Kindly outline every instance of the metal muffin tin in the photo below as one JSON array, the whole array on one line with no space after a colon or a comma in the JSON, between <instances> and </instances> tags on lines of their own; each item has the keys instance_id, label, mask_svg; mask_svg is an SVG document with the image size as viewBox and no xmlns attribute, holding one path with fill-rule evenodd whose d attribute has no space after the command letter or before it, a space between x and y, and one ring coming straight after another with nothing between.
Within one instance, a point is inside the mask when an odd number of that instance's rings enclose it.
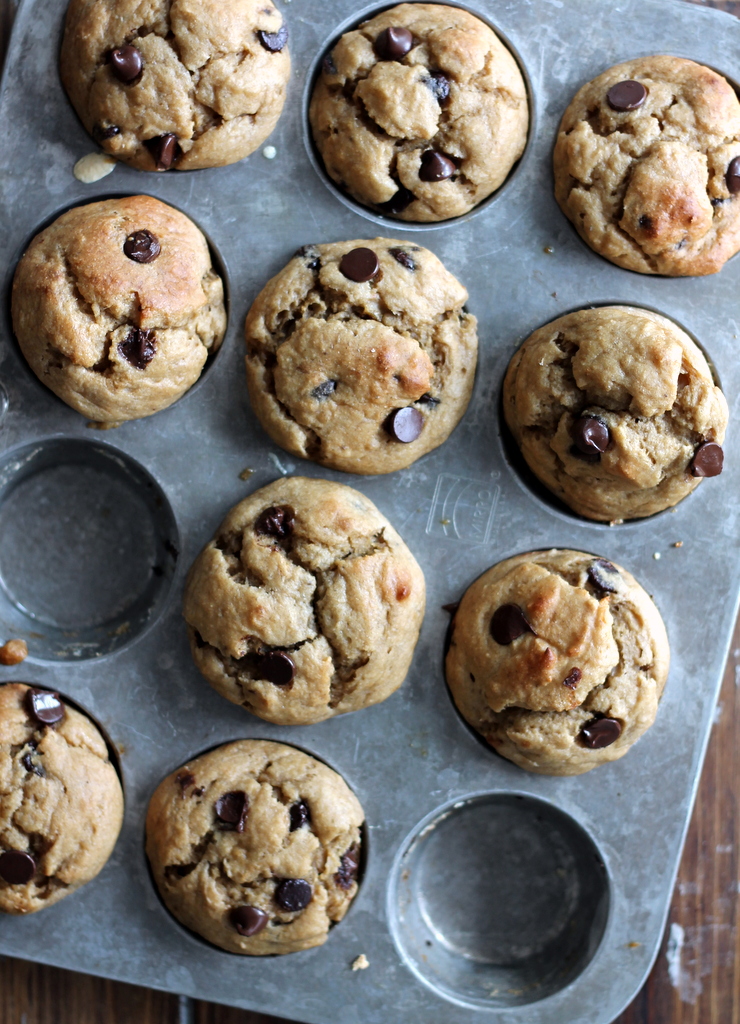
<instances>
[{"instance_id":1,"label":"metal muffin tin","mask_svg":"<svg viewBox=\"0 0 740 1024\"><path fill-rule=\"evenodd\" d=\"M710 278L673 280L632 274L599 258L581 242L552 199L550 157L559 116L578 87L611 64L656 51L688 56L734 76L740 56L740 25L727 15L672 0L482 0L472 9L493 24L516 51L529 78L533 98L530 146L508 182L484 208L458 220L422 229L368 215L327 187L305 140L307 74L339 29L368 15L345 0L287 5L294 69L286 111L269 142L278 152L221 169L153 175L121 167L95 186L73 179L73 162L95 148L77 120L58 82L56 65L65 0L24 0L15 25L4 79L0 187L7 290L19 255L39 227L70 206L117 194L150 193L186 212L207 232L230 285L230 323L224 346L195 388L168 411L105 433L96 432L41 385L24 364L4 317L0 379L7 393L0 436L0 636L27 636L32 655L21 667L1 669L0 681L21 678L61 690L100 721L119 752L126 797L124 832L103 874L77 894L38 915L0 918L0 952L318 1024L394 1024L416 1019L431 1024L607 1024L637 992L658 949L735 616L740 576L739 461L736 454L739 258ZM411 672L401 690L383 704L310 727L281 728L262 722L219 698L192 666L179 607L184 572L230 506L248 493L287 472L318 476L359 487L391 519L421 564L428 583L428 610ZM469 412L447 443L406 470L375 479L345 475L295 460L270 443L250 410L243 374L242 325L250 301L299 245L375 236L410 238L431 248L467 286L480 326L480 364ZM673 664L655 726L621 761L576 778L533 777L493 754L457 716L445 686L441 660L448 616L442 609L492 564L517 552L552 546L587 550L624 564L654 596L668 627ZM668 513L612 528L583 521L542 495L507 457L500 437L499 392L508 359L532 330L571 309L608 302L658 309L692 333L714 361L732 410L726 470ZM217 950L183 929L165 910L152 886L143 851L143 822L149 796L163 775L209 747L244 736L291 742L324 760L348 780L367 812L367 858L361 888L346 918L320 948L286 957L245 959ZM354 973L349 964L363 952L371 967Z\"/></svg>"}]
</instances>

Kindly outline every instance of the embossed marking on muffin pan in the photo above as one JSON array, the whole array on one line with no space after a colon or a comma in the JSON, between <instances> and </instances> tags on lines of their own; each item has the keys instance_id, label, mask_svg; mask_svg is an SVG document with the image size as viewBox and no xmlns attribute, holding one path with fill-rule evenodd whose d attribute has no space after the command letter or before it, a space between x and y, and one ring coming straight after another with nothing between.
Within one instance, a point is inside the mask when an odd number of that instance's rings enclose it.
<instances>
[{"instance_id":1,"label":"embossed marking on muffin pan","mask_svg":"<svg viewBox=\"0 0 740 1024\"><path fill-rule=\"evenodd\" d=\"M369 220L337 200L311 166L304 144L301 96L306 74L339 25L358 18L350 0L306 4L286 6L294 68L287 108L269 143L278 155L192 173L143 174L121 165L106 182L106 194L150 193L191 215L213 241L231 274L231 317L224 349L193 396L145 420L127 422L98 443L81 418L32 379L4 325L0 369L9 407L0 428L3 452L53 443L104 448L150 475L173 514L181 540L170 599L152 626L103 659L52 661L34 636L23 677L70 695L99 720L119 749L128 802L123 832L109 864L94 882L42 914L0 920L0 952L310 1022L353 1024L425 1023L608 1024L636 993L658 949L736 611L740 567L739 466L732 414L723 476L703 483L673 511L624 529L598 531L543 504L515 481L498 442L498 395L511 353L536 327L588 302L619 302L658 309L685 326L710 351L733 411L738 390L736 305L740 260L710 278L670 280L624 272L584 248L552 197L551 152L559 117L580 85L610 65L651 51L686 54L713 66L733 68L740 50L740 25L729 16L674 0L562 0L488 0L475 6L511 42L530 76L539 118L530 151L503 193L475 216L426 231L424 241L470 289L469 308L480 320L480 365L471 408L448 441L406 470L375 479L339 474L293 458L271 444L248 407L241 336L244 314L261 287L302 244L367 237ZM384 704L309 727L278 727L254 718L220 698L195 671L178 605L185 571L233 503L281 473L302 473L348 483L367 494L399 531L426 573L429 606L410 676ZM519 551L553 547L592 550L627 567L656 599L671 639L673 666L655 725L622 760L575 778L530 777L477 742L452 709L440 666L448 614L441 610L491 565ZM272 738L314 751L343 775L364 806L372 852L353 910L321 947L284 958L237 958L195 943L176 926L166 927L141 854L146 803L161 777L201 749L250 735ZM60 89L56 64L65 0L23 0L11 43L1 104L5 138L0 160L0 225L6 253L14 253L55 210L95 198L71 173L75 161L94 148ZM502 902L497 887L528 886L496 862L520 827L532 843L563 836L558 855L570 884L550 888L533 852L530 908ZM567 965L547 952L546 931L561 922L561 898L572 905L577 936ZM25 478L0 506L0 522L17 493L33 511L43 501L54 531L54 466L48 466L49 490L29 491L43 476ZM474 842L494 846L468 946L457 911L475 904L477 889L465 872L485 872L486 859ZM43 576L45 536L17 528L11 545L29 546L18 563ZM138 529L144 492L131 485L124 543L144 549L147 526ZM99 526L77 495L81 551ZM480 938L486 912L497 920L504 948L490 949ZM535 937L523 955L511 932L532 926ZM486 990L464 987L483 962ZM398 917L395 893L420 903ZM349 964L363 952L371 967L354 973ZM385 229L402 239L408 230L401 222ZM18 668L1 670L0 681L19 677ZM457 828L472 839L461 847Z\"/></svg>"}]
</instances>

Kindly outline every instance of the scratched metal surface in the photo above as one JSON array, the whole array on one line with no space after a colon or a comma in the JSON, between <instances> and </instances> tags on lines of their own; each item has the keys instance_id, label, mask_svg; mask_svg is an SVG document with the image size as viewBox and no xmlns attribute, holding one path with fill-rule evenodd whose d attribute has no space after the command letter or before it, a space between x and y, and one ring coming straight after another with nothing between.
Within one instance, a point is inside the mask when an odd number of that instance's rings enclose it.
<instances>
[{"instance_id":1,"label":"scratched metal surface","mask_svg":"<svg viewBox=\"0 0 740 1024\"><path fill-rule=\"evenodd\" d=\"M271 163L258 153L236 166L186 174L146 175L122 166L98 185L83 186L72 177L73 162L93 148L62 93L56 69L63 0L24 0L14 28L1 101L0 212L8 287L16 259L38 226L68 206L115 194L146 191L185 210L208 232L230 277L231 317L225 346L199 386L168 411L107 433L102 440L143 465L166 494L178 524L181 550L168 605L136 641L106 657L52 662L29 658L19 676L60 689L98 717L120 750L127 802L123 834L105 871L81 892L39 915L0 919L0 952L320 1024L388 1024L415 1019L434 1024L485 1020L497 1024L607 1024L636 993L657 951L736 611L740 529L737 510L740 461L733 457L736 430L730 425L727 469L674 510L648 521L611 528L579 521L535 497L503 456L496 401L510 354L534 328L568 310L591 303L622 302L645 305L672 316L698 338L714 361L734 415L737 409L738 258L708 279L662 280L623 272L588 251L559 213L551 195L550 152L559 115L578 86L613 62L657 51L692 57L733 76L740 56L740 25L729 16L670 0L483 0L473 9L490 18L517 50L529 75L534 95L532 144L511 181L480 214L416 233L405 225L381 227L337 199L313 168L304 144L302 95L310 66L340 25L361 16L350 0L297 1L284 8L292 32L293 78L286 112L270 141L278 155ZM265 724L220 699L191 664L179 608L184 572L231 504L281 473L302 473L350 483L368 495L398 528L427 574L429 607L412 669L401 691L379 706L315 726L288 729ZM433 249L470 289L469 307L480 320L480 363L473 400L463 423L442 448L388 478L356 478L295 461L269 442L250 411L243 379L241 329L247 308L261 286L301 244L377 235L409 236ZM485 750L455 715L444 686L441 655L447 617L441 609L489 565L521 550L551 546L575 547L612 558L631 570L654 596L668 626L673 658L670 678L654 729L619 763L570 780L529 776ZM200 944L169 917L151 888L143 853L143 820L149 795L163 775L205 748L240 737L270 737L299 745L339 769L358 795L368 816L369 854L363 884L351 911L323 947L286 958L240 959ZM471 793L520 793L548 801L578 822L596 843L608 871L612 896L604 937L589 967L557 994L523 1007L479 1009L452 1003L416 979L390 936L388 886L394 859L425 816ZM56 435L97 444L101 438L33 378L14 346L7 317L3 320L0 376L9 399L0 434L3 451ZM347 963L364 952L372 969L352 974ZM19 677L18 670L2 669L1 680ZM247 484L238 475L247 467L255 471ZM58 555L49 544L49 572Z\"/></svg>"}]
</instances>

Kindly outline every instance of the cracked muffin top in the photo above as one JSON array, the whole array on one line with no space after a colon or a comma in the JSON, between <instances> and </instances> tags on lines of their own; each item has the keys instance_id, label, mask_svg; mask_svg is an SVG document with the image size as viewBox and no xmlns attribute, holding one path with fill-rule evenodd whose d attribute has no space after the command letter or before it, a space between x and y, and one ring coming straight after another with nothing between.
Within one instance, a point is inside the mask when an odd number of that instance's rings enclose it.
<instances>
[{"instance_id":1,"label":"cracked muffin top","mask_svg":"<svg viewBox=\"0 0 740 1024\"><path fill-rule=\"evenodd\" d=\"M523 768L540 774L575 775L622 756L653 722L669 668L669 646L664 624L652 600L629 572L602 558L576 551L550 550L515 556L491 568L469 587L456 611L446 661L447 682L459 711L496 751Z\"/></svg>"},{"instance_id":2,"label":"cracked muffin top","mask_svg":"<svg viewBox=\"0 0 740 1024\"><path fill-rule=\"evenodd\" d=\"M208 244L199 229L182 213L149 196L121 197L71 209L35 237L18 265L13 283L12 304L13 326L23 354L37 377L65 402L93 421L110 424L150 415L172 404L198 379L208 356L219 348L226 326L222 278L212 269Z\"/></svg>"},{"instance_id":3,"label":"cracked muffin top","mask_svg":"<svg viewBox=\"0 0 740 1024\"><path fill-rule=\"evenodd\" d=\"M61 80L84 126L108 154L144 171L189 170L230 164L251 154L274 129L283 107L290 70L286 25L269 0L108 0L70 0L61 52Z\"/></svg>"},{"instance_id":4,"label":"cracked muffin top","mask_svg":"<svg viewBox=\"0 0 740 1024\"><path fill-rule=\"evenodd\" d=\"M715 71L686 59L654 55L613 66L580 89L563 115L554 152L555 196L561 208L590 247L619 266L642 273L675 276L712 274L740 249L740 103L731 85Z\"/></svg>"},{"instance_id":5,"label":"cracked muffin top","mask_svg":"<svg viewBox=\"0 0 740 1024\"><path fill-rule=\"evenodd\" d=\"M359 201L385 214L409 221L439 221L466 213L502 184L525 148L529 120L527 92L515 59L487 25L464 10L437 4L404 4L385 11L342 36L325 58L311 99L310 116L313 137L330 178Z\"/></svg>"},{"instance_id":6,"label":"cracked muffin top","mask_svg":"<svg viewBox=\"0 0 740 1024\"><path fill-rule=\"evenodd\" d=\"M407 674L425 610L425 584L421 569L393 527L364 495L346 486L318 479L283 478L259 490L233 508L192 566L186 582L183 608L196 666L219 693L265 720L284 725L313 723L386 700L401 684Z\"/></svg>"},{"instance_id":7,"label":"cracked muffin top","mask_svg":"<svg viewBox=\"0 0 740 1024\"><path fill-rule=\"evenodd\" d=\"M705 476L716 476L722 471L724 456L721 447L729 414L723 392L716 386L704 355L690 337L669 319L640 308L617 306L581 310L564 316L534 332L512 358L505 378L503 404L506 421L530 469L556 495L582 516L608 521L645 517L674 505L692 491Z\"/></svg>"},{"instance_id":8,"label":"cracked muffin top","mask_svg":"<svg viewBox=\"0 0 740 1024\"><path fill-rule=\"evenodd\" d=\"M477 320L463 308L469 293L429 250L400 240L377 238L303 247L279 274L266 285L253 304L246 321L246 371L250 398L256 415L273 440L292 453L336 469L365 474L382 474L405 467L446 440L463 415L472 393L477 355Z\"/></svg>"},{"instance_id":9,"label":"cracked muffin top","mask_svg":"<svg viewBox=\"0 0 740 1024\"><path fill-rule=\"evenodd\" d=\"M342 919L356 893L361 854L362 806L339 774L292 746L260 740L246 740L223 746L192 761L166 778L151 797L146 824L146 849L158 889L167 907L182 924L229 952L252 955L286 954L324 944L330 928Z\"/></svg>"},{"instance_id":10,"label":"cracked muffin top","mask_svg":"<svg viewBox=\"0 0 740 1024\"><path fill-rule=\"evenodd\" d=\"M106 863L116 843L123 817L123 796L117 773L109 760L106 743L95 725L85 716L62 702L56 694L18 683L0 685L0 911L13 914L27 914L52 905L95 877Z\"/></svg>"}]
</instances>

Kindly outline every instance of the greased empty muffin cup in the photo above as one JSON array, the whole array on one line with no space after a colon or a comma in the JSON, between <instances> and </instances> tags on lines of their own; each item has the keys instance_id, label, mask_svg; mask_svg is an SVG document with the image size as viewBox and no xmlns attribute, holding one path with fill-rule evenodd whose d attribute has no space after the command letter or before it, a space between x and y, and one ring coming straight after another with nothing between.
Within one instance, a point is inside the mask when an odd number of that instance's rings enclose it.
<instances>
[{"instance_id":1,"label":"greased empty muffin cup","mask_svg":"<svg viewBox=\"0 0 740 1024\"><path fill-rule=\"evenodd\" d=\"M689 335L668 318L644 309L626 306L603 306L569 313L535 331L512 358L504 381L503 402L504 418L530 469L549 490L579 514L595 520L610 521L643 518L673 506L697 487L703 477L719 475L724 464L722 447L728 418L727 402L714 380L705 356Z\"/></svg>"},{"instance_id":2,"label":"greased empty muffin cup","mask_svg":"<svg viewBox=\"0 0 740 1024\"><path fill-rule=\"evenodd\" d=\"M151 798L146 823L146 849L156 885L168 909L181 923L214 944L230 952L253 955L287 954L324 944L331 926L342 919L357 891L357 877L361 859L361 826L365 817L360 804L341 776L320 762L289 745L261 740L243 740L223 746L191 761L164 779Z\"/></svg>"},{"instance_id":3,"label":"greased empty muffin cup","mask_svg":"<svg viewBox=\"0 0 740 1024\"><path fill-rule=\"evenodd\" d=\"M629 572L603 558L577 551L551 550L518 555L493 566L468 588L455 614L446 662L446 680L459 711L496 751L527 770L542 774L576 775L623 756L653 722L669 668L669 645L663 621L652 600Z\"/></svg>"},{"instance_id":4,"label":"greased empty muffin cup","mask_svg":"<svg viewBox=\"0 0 740 1024\"><path fill-rule=\"evenodd\" d=\"M57 693L20 683L0 685L0 911L11 914L28 914L52 905L93 879L104 866L114 847L123 822L123 796L116 770L109 760L107 744L95 725L87 717L64 702Z\"/></svg>"},{"instance_id":5,"label":"greased empty muffin cup","mask_svg":"<svg viewBox=\"0 0 740 1024\"><path fill-rule=\"evenodd\" d=\"M662 55L638 58L610 68L580 89L563 115L554 151L555 197L585 242L596 252L622 267L643 273L674 276L715 274L740 248L740 103L731 83L712 69L682 58Z\"/></svg>"},{"instance_id":6,"label":"greased empty muffin cup","mask_svg":"<svg viewBox=\"0 0 740 1024\"><path fill-rule=\"evenodd\" d=\"M92 421L112 425L153 414L171 405L197 381L209 354L217 352L226 328L223 282L212 266L207 240L193 222L177 210L147 195L115 198L70 209L35 237L19 262L13 282L12 303L13 328L22 351L32 370L56 395Z\"/></svg>"},{"instance_id":7,"label":"greased empty muffin cup","mask_svg":"<svg viewBox=\"0 0 740 1024\"><path fill-rule=\"evenodd\" d=\"M388 9L341 36L324 58L308 109L313 138L329 177L356 200L384 215L412 222L436 222L465 214L501 186L526 146L529 118L526 86L515 59L489 26L463 9L437 4L414 3Z\"/></svg>"},{"instance_id":8,"label":"greased empty muffin cup","mask_svg":"<svg viewBox=\"0 0 740 1024\"><path fill-rule=\"evenodd\" d=\"M144 171L189 170L230 164L251 154L274 129L284 104L291 66L287 47L288 31L280 13L269 0L233 0L227 5L214 0L180 0L176 3L155 0L144 9L136 0L70 0L61 52L61 77L67 93L84 126L107 153Z\"/></svg>"},{"instance_id":9,"label":"greased empty muffin cup","mask_svg":"<svg viewBox=\"0 0 740 1024\"><path fill-rule=\"evenodd\" d=\"M417 642L425 607L425 583L420 567L390 523L363 494L343 485L321 480L297 477L281 479L259 490L233 508L190 569L182 604L195 664L219 694L266 720L283 725L312 723L375 704L389 697L404 681Z\"/></svg>"},{"instance_id":10,"label":"greased empty muffin cup","mask_svg":"<svg viewBox=\"0 0 740 1024\"><path fill-rule=\"evenodd\" d=\"M279 274L264 287L249 311L245 326L247 382L253 409L271 438L291 453L343 471L379 475L403 468L444 442L462 417L472 394L477 356L476 318L465 310L467 291L430 250L397 239L375 238L303 247Z\"/></svg>"}]
</instances>

